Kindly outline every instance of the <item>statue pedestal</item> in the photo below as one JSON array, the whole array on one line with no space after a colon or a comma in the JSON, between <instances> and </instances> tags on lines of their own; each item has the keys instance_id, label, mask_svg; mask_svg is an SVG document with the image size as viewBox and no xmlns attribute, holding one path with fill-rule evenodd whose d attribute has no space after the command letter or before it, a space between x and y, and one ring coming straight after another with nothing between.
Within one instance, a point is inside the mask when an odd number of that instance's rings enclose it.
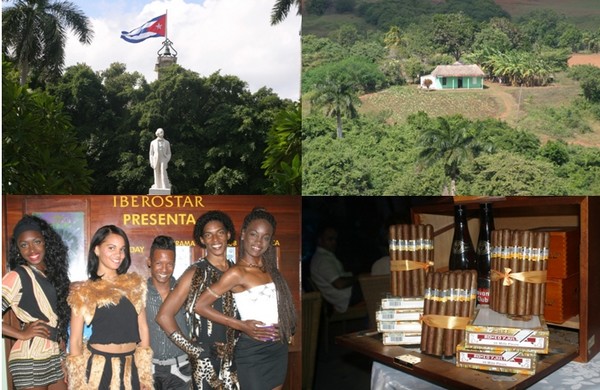
<instances>
[{"instance_id":1,"label":"statue pedestal","mask_svg":"<svg viewBox=\"0 0 600 390\"><path fill-rule=\"evenodd\" d=\"M170 195L171 193L171 189L169 188L150 188L149 191L149 195Z\"/></svg>"}]
</instances>

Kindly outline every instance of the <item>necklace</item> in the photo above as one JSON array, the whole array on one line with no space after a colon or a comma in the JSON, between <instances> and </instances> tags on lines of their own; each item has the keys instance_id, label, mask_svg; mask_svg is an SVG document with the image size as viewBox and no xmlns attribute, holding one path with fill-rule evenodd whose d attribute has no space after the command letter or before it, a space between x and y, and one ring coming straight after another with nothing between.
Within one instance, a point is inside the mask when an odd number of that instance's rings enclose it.
<instances>
[{"instance_id":1,"label":"necklace","mask_svg":"<svg viewBox=\"0 0 600 390\"><path fill-rule=\"evenodd\" d=\"M257 268L264 272L265 272L264 265L265 264L261 265L250 263L243 259L240 259L240 261L248 266L253 268Z\"/></svg>"}]
</instances>

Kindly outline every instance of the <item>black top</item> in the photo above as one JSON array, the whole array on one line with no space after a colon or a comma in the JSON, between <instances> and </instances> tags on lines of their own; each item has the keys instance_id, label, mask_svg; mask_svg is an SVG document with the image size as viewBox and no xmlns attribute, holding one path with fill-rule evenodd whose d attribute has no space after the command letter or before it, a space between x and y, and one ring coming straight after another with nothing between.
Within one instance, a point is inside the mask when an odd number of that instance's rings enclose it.
<instances>
[{"instance_id":1,"label":"black top","mask_svg":"<svg viewBox=\"0 0 600 390\"><path fill-rule=\"evenodd\" d=\"M91 344L109 344L113 343L118 344L135 342L136 343L141 341L137 324L138 319L138 315L134 306L126 297L122 297L117 305L111 305L103 307L98 307L95 312L94 317L91 323L93 331L88 342ZM131 325L136 323L136 327Z\"/></svg>"}]
</instances>

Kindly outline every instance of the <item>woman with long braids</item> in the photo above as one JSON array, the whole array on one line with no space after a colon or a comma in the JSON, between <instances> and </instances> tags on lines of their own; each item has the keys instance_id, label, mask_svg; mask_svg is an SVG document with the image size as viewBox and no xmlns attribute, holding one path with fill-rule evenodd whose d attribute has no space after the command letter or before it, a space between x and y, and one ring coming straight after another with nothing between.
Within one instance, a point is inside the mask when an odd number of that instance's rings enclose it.
<instances>
[{"instance_id":1,"label":"woman with long braids","mask_svg":"<svg viewBox=\"0 0 600 390\"><path fill-rule=\"evenodd\" d=\"M68 275L68 248L58 233L43 219L26 214L15 226L9 247L8 259L10 271L2 279L2 309L3 315L10 307L22 325L19 329L3 321L1 334L16 340L11 350L8 363L13 379L16 389L47 389L49 385L64 378L61 362L65 354L64 350L67 334L66 330L70 317L70 310L67 303L70 282Z\"/></svg>"},{"instance_id":2,"label":"woman with long braids","mask_svg":"<svg viewBox=\"0 0 600 390\"><path fill-rule=\"evenodd\" d=\"M239 388L236 374L232 365L233 353L236 337L234 330L195 314L194 308L197 297L209 286L215 283L233 264L227 257L227 245L233 242L235 234L233 223L228 215L222 211L212 210L201 215L196 221L193 233L194 241L201 247L206 249L206 256L200 259L188 268L179 279L175 287L169 294L163 303L156 317L157 322L173 342L187 353L192 367L192 381L194 390L216 389L233 390ZM223 298L214 304L215 309L229 316L236 316L237 312L231 294L224 294ZM176 323L176 315L183 309L189 320L191 331L191 338Z\"/></svg>"},{"instance_id":3,"label":"woman with long braids","mask_svg":"<svg viewBox=\"0 0 600 390\"><path fill-rule=\"evenodd\" d=\"M152 369L152 352L145 308L147 289L146 280L138 274L127 272L131 263L129 239L122 229L113 225L107 225L98 229L92 238L90 243L87 268L89 279L72 289L68 299L72 312L71 316L70 349L66 362L69 390L121 390L125 389L138 390L150 390L154 389ZM88 340L87 345L83 343L83 334L84 324L92 324L92 333Z\"/></svg>"},{"instance_id":4,"label":"woman with long braids","mask_svg":"<svg viewBox=\"0 0 600 390\"><path fill-rule=\"evenodd\" d=\"M206 289L198 299L196 305L196 313L213 321L243 332L235 347L234 358L241 390L266 389L281 389L285 380L287 368L288 346L295 330L296 321L295 310L290 289L277 267L276 251L272 244L276 226L275 218L263 208L256 208L244 218L240 239L240 257L237 264L224 273L220 280ZM213 303L229 291L232 291L241 319L225 315L212 308ZM275 337L264 336L259 333L260 328L278 331Z\"/></svg>"}]
</instances>

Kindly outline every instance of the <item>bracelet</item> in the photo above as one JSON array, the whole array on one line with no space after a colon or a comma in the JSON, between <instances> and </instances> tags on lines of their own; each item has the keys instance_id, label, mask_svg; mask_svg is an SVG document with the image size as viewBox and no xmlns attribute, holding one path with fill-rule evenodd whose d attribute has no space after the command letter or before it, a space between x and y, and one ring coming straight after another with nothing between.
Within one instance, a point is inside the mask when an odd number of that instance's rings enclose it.
<instances>
[{"instance_id":1,"label":"bracelet","mask_svg":"<svg viewBox=\"0 0 600 390\"><path fill-rule=\"evenodd\" d=\"M208 285L206 288L206 289L208 292L216 298L221 298L221 295L219 295L212 290Z\"/></svg>"}]
</instances>

